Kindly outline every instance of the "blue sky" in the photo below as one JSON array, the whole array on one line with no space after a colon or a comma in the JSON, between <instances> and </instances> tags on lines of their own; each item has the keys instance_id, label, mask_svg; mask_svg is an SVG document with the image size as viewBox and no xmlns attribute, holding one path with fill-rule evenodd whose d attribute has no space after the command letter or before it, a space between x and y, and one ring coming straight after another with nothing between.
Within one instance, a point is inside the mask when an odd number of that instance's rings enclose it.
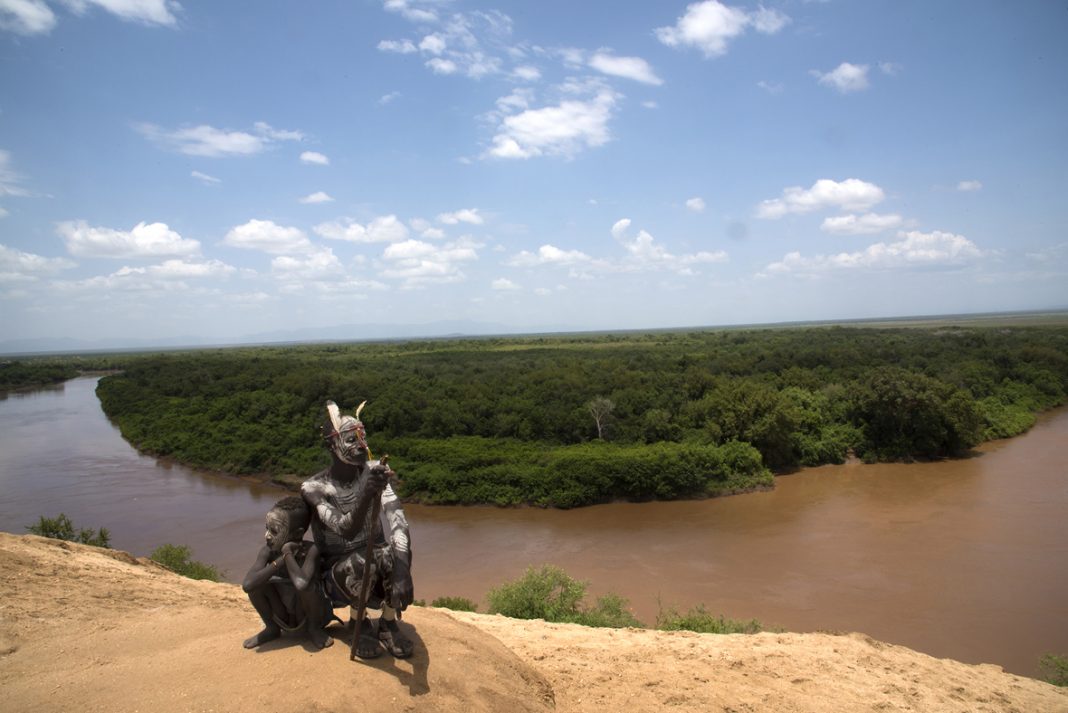
<instances>
[{"instance_id":1,"label":"blue sky","mask_svg":"<svg viewBox=\"0 0 1068 713\"><path fill-rule=\"evenodd\" d=\"M229 3L159 0L0 0L0 333L7 340L51 337L168 339L182 334L223 341L268 331L355 324L414 324L458 320L506 325L513 330L644 328L1068 307L1068 6L1054 2L697 2L398 0Z\"/></svg>"}]
</instances>

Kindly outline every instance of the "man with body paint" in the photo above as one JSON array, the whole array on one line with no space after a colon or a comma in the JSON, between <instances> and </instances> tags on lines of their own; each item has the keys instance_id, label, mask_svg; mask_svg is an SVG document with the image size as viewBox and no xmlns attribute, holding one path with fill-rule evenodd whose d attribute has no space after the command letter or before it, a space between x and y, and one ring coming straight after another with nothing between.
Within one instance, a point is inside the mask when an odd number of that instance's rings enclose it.
<instances>
[{"instance_id":1,"label":"man with body paint","mask_svg":"<svg viewBox=\"0 0 1068 713\"><path fill-rule=\"evenodd\" d=\"M330 603L323 591L319 575L319 548L313 543L302 539L309 523L310 513L306 503L300 497L290 496L277 502L266 516L265 543L243 581L243 588L264 624L264 629L243 642L244 648L255 648L280 636L283 631L292 632L305 629L313 645L320 649L330 646L334 641L324 632L324 624L333 615Z\"/></svg>"},{"instance_id":2,"label":"man with body paint","mask_svg":"<svg viewBox=\"0 0 1068 713\"><path fill-rule=\"evenodd\" d=\"M364 426L359 417L364 404L359 405L354 416L342 416L336 404L329 400L322 435L331 455L331 466L302 483L301 492L312 513L311 525L314 541L323 555L323 581L326 592L336 604L355 607L359 599L364 567L372 568L367 607L382 610L377 639L368 621L363 624L355 654L361 658L373 658L382 654L382 645L396 658L411 656L413 645L398 628L397 614L411 604L414 598L411 574L411 554L409 528L399 501L388 481L394 472L386 465L371 459ZM375 498L381 501L381 523L370 522ZM365 562L368 537L374 533L373 562Z\"/></svg>"}]
</instances>

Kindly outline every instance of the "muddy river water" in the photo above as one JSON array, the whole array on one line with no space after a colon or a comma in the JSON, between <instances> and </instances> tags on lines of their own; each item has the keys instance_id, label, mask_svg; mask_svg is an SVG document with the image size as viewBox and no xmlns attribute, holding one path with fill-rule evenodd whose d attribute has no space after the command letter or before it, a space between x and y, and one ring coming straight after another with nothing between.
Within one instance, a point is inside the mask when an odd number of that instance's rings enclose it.
<instances>
[{"instance_id":1,"label":"muddy river water","mask_svg":"<svg viewBox=\"0 0 1068 713\"><path fill-rule=\"evenodd\" d=\"M626 597L638 618L652 624L660 607L705 605L708 610L794 631L858 631L940 657L999 664L1012 672L1035 676L1040 655L1068 651L1068 408L1048 414L1025 436L984 445L973 458L937 463L827 466L778 478L774 491L703 501L604 505L574 510L406 507L412 529L416 596L428 600L448 593L481 601L489 588L520 575L529 564L553 563L589 583L592 595L613 591ZM0 402L0 530L20 533L40 515L68 514L77 526L108 526L114 546L143 556L164 542L190 545L196 558L224 567L230 580L240 580L261 543L264 513L284 491L156 461L133 451L102 413L94 392L96 378L84 376L56 388L9 396Z\"/></svg>"}]
</instances>

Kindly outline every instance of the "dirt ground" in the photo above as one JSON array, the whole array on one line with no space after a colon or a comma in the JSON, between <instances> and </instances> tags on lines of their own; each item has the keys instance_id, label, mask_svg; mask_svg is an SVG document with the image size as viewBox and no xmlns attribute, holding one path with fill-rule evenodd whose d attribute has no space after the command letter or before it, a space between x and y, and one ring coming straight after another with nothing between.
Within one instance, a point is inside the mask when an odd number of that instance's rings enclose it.
<instances>
[{"instance_id":1,"label":"dirt ground","mask_svg":"<svg viewBox=\"0 0 1068 713\"><path fill-rule=\"evenodd\" d=\"M316 652L300 638L284 638L250 652L240 642L259 629L259 620L238 586L183 579L150 562L121 553L35 537L0 534L0 711L340 711L440 711L452 713L544 711L975 711L1068 711L1068 691L988 665L976 666L932 657L855 634L772 634L720 636L635 630L608 630L415 607L406 612L403 626L417 643L414 657L401 661L385 656L368 663L349 661L344 629L334 624L335 646Z\"/></svg>"}]
</instances>

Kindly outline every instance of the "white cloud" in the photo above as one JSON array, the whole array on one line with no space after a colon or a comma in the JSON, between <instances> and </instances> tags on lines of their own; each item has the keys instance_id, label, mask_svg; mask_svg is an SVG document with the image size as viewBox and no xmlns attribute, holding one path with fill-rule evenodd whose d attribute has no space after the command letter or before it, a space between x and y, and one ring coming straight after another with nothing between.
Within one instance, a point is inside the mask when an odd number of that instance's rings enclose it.
<instances>
[{"instance_id":1,"label":"white cloud","mask_svg":"<svg viewBox=\"0 0 1068 713\"><path fill-rule=\"evenodd\" d=\"M498 291L515 291L521 289L519 285L506 278L499 278L492 281L491 286L492 289Z\"/></svg>"},{"instance_id":2,"label":"white cloud","mask_svg":"<svg viewBox=\"0 0 1068 713\"><path fill-rule=\"evenodd\" d=\"M63 0L64 4L71 8L77 14L83 14L89 5L97 6L115 15L121 19L148 25L159 25L173 27L177 25L177 19L173 12L181 11L181 6L172 0Z\"/></svg>"},{"instance_id":3,"label":"white cloud","mask_svg":"<svg viewBox=\"0 0 1068 713\"><path fill-rule=\"evenodd\" d=\"M236 268L221 261L213 259L208 261L190 262L184 260L172 259L159 264L150 266L146 268L122 268L127 271L141 271L154 276L167 279L208 278L215 278L224 277L236 272Z\"/></svg>"},{"instance_id":4,"label":"white cloud","mask_svg":"<svg viewBox=\"0 0 1068 713\"><path fill-rule=\"evenodd\" d=\"M646 60L638 57L620 57L609 54L600 50L589 59L589 66L605 74L629 79L647 84L656 85L663 85L663 80L658 77Z\"/></svg>"},{"instance_id":5,"label":"white cloud","mask_svg":"<svg viewBox=\"0 0 1068 713\"><path fill-rule=\"evenodd\" d=\"M377 105L384 106L392 102L401 96L401 92L397 91L394 91L381 96L377 102Z\"/></svg>"},{"instance_id":6,"label":"white cloud","mask_svg":"<svg viewBox=\"0 0 1068 713\"><path fill-rule=\"evenodd\" d=\"M324 246L304 256L297 257L284 255L273 258L271 262L271 273L285 280L309 280L322 278L343 273L343 266L330 248Z\"/></svg>"},{"instance_id":7,"label":"white cloud","mask_svg":"<svg viewBox=\"0 0 1068 713\"><path fill-rule=\"evenodd\" d=\"M797 186L784 189L782 198L764 200L757 209L757 217L772 219L779 218L789 213L805 213L820 209L833 208L849 211L863 211L884 200L885 194L881 187L858 179L850 178L840 182L828 179L819 179L807 190Z\"/></svg>"},{"instance_id":8,"label":"white cloud","mask_svg":"<svg viewBox=\"0 0 1068 713\"><path fill-rule=\"evenodd\" d=\"M298 199L301 204L316 204L330 202L336 200L324 191L318 191Z\"/></svg>"},{"instance_id":9,"label":"white cloud","mask_svg":"<svg viewBox=\"0 0 1068 713\"><path fill-rule=\"evenodd\" d=\"M50 275L62 270L73 268L76 264L65 258L49 258L5 246L0 243L0 283L4 283L34 281L44 275Z\"/></svg>"},{"instance_id":10,"label":"white cloud","mask_svg":"<svg viewBox=\"0 0 1068 713\"><path fill-rule=\"evenodd\" d=\"M221 183L221 179L195 170L190 173L190 175L205 184L208 185Z\"/></svg>"},{"instance_id":11,"label":"white cloud","mask_svg":"<svg viewBox=\"0 0 1068 713\"><path fill-rule=\"evenodd\" d=\"M983 187L981 182L977 180L965 180L959 182L957 186L957 191L968 192L980 191Z\"/></svg>"},{"instance_id":12,"label":"white cloud","mask_svg":"<svg viewBox=\"0 0 1068 713\"><path fill-rule=\"evenodd\" d=\"M459 69L456 63L449 59L437 58L433 58L425 63L427 67L431 69L435 74L446 75L455 74Z\"/></svg>"},{"instance_id":13,"label":"white cloud","mask_svg":"<svg viewBox=\"0 0 1068 713\"><path fill-rule=\"evenodd\" d=\"M22 187L23 176L15 171L11 167L11 157L10 152L0 149L0 196L26 197L30 195L29 191Z\"/></svg>"},{"instance_id":14,"label":"white cloud","mask_svg":"<svg viewBox=\"0 0 1068 713\"><path fill-rule=\"evenodd\" d=\"M289 130L277 130L263 122L257 122L254 126L253 132L223 130L207 125L202 125L169 131L152 124L145 123L134 126L140 133L150 140L166 148L188 155L207 157L240 156L254 155L263 151L269 146L279 141L300 141L303 137L302 132Z\"/></svg>"},{"instance_id":15,"label":"white cloud","mask_svg":"<svg viewBox=\"0 0 1068 713\"><path fill-rule=\"evenodd\" d=\"M0 28L24 35L44 34L50 32L57 23L56 16L43 0L0 0Z\"/></svg>"},{"instance_id":16,"label":"white cloud","mask_svg":"<svg viewBox=\"0 0 1068 713\"><path fill-rule=\"evenodd\" d=\"M322 153L311 151L305 151L300 154L300 161L308 164L325 165L329 165L330 162L328 157Z\"/></svg>"},{"instance_id":17,"label":"white cloud","mask_svg":"<svg viewBox=\"0 0 1068 713\"><path fill-rule=\"evenodd\" d=\"M702 251L697 253L677 256L669 252L663 245L656 242L653 236L644 230L639 230L637 237L633 240L627 240L626 233L632 222L628 219L621 219L612 226L611 232L614 238L627 250L628 259L617 268L627 271L639 271L649 269L668 269L684 274L692 274L691 264L726 262L728 257L725 251L708 252Z\"/></svg>"},{"instance_id":18,"label":"white cloud","mask_svg":"<svg viewBox=\"0 0 1068 713\"><path fill-rule=\"evenodd\" d=\"M741 8L729 6L714 0L707 0L687 6L685 14L678 18L674 26L657 28L655 32L658 39L665 45L682 48L691 47L701 50L706 58L721 56L726 52L729 41L743 34L750 27L763 34L775 34L790 22L790 18L781 12L760 7L757 11L751 13Z\"/></svg>"},{"instance_id":19,"label":"white cloud","mask_svg":"<svg viewBox=\"0 0 1068 713\"><path fill-rule=\"evenodd\" d=\"M813 275L835 270L871 269L878 270L917 267L957 266L981 257L985 254L972 242L963 236L939 231L924 233L918 231L898 232L899 241L890 243L880 242L871 245L863 251L805 257L798 252L787 253L782 260L767 266L761 276L790 273Z\"/></svg>"},{"instance_id":20,"label":"white cloud","mask_svg":"<svg viewBox=\"0 0 1068 713\"><path fill-rule=\"evenodd\" d=\"M394 215L378 216L365 226L350 219L321 223L313 228L314 232L323 237L329 239L360 243L399 242L408 239L408 228Z\"/></svg>"},{"instance_id":21,"label":"white cloud","mask_svg":"<svg viewBox=\"0 0 1068 713\"><path fill-rule=\"evenodd\" d=\"M417 52L418 48L409 40L405 39L400 41L392 40L383 40L378 43L377 47L380 51L391 52L401 54L408 54Z\"/></svg>"},{"instance_id":22,"label":"white cloud","mask_svg":"<svg viewBox=\"0 0 1068 713\"><path fill-rule=\"evenodd\" d=\"M476 225L480 225L484 223L484 219L479 213L479 209L475 208L463 209L449 213L442 213L437 216L437 221L450 225L455 225L461 222Z\"/></svg>"},{"instance_id":23,"label":"white cloud","mask_svg":"<svg viewBox=\"0 0 1068 713\"><path fill-rule=\"evenodd\" d=\"M433 23L438 20L438 16L435 11L427 7L420 7L421 3L410 0L385 0L384 5L384 9L388 11L398 13L406 19L413 22L420 23Z\"/></svg>"},{"instance_id":24,"label":"white cloud","mask_svg":"<svg viewBox=\"0 0 1068 713\"><path fill-rule=\"evenodd\" d=\"M8 216L10 212L6 209L2 207L0 207L0 218L3 218Z\"/></svg>"},{"instance_id":25,"label":"white cloud","mask_svg":"<svg viewBox=\"0 0 1068 713\"><path fill-rule=\"evenodd\" d=\"M876 233L901 226L903 221L902 216L895 214L883 214L868 213L861 215L851 214L826 218L820 226L823 231L836 234L851 234L855 235Z\"/></svg>"},{"instance_id":26,"label":"white cloud","mask_svg":"<svg viewBox=\"0 0 1068 713\"><path fill-rule=\"evenodd\" d=\"M881 62L877 65L882 73L889 76L895 76L902 70L902 65L892 62Z\"/></svg>"},{"instance_id":27,"label":"white cloud","mask_svg":"<svg viewBox=\"0 0 1068 713\"><path fill-rule=\"evenodd\" d=\"M276 225L273 221L253 219L242 225L236 226L229 231L222 242L226 246L246 249L259 250L270 254L281 255L301 253L309 253L312 249L312 244L300 229Z\"/></svg>"},{"instance_id":28,"label":"white cloud","mask_svg":"<svg viewBox=\"0 0 1068 713\"><path fill-rule=\"evenodd\" d=\"M693 197L685 201L685 205L688 210L699 213L704 211L706 207L706 204L703 198L699 197Z\"/></svg>"},{"instance_id":29,"label":"white cloud","mask_svg":"<svg viewBox=\"0 0 1068 713\"><path fill-rule=\"evenodd\" d=\"M511 258L506 264L515 267L532 267L546 265L568 266L577 264L590 262L593 258L577 250L566 251L549 244L540 246L536 254L528 251L522 251Z\"/></svg>"},{"instance_id":30,"label":"white cloud","mask_svg":"<svg viewBox=\"0 0 1068 713\"><path fill-rule=\"evenodd\" d=\"M541 72L535 67L527 65L515 67L512 73L514 77L526 81L537 81L542 77Z\"/></svg>"},{"instance_id":31,"label":"white cloud","mask_svg":"<svg viewBox=\"0 0 1068 713\"><path fill-rule=\"evenodd\" d=\"M71 255L90 257L127 258L194 255L199 253L200 243L195 240L183 238L164 223L139 223L129 231L122 231L104 227L92 227L84 220L62 222L57 225L57 232L63 239Z\"/></svg>"},{"instance_id":32,"label":"white cloud","mask_svg":"<svg viewBox=\"0 0 1068 713\"><path fill-rule=\"evenodd\" d=\"M783 90L785 86L781 83L775 83L762 80L757 82L757 86L770 94L780 94Z\"/></svg>"},{"instance_id":33,"label":"white cloud","mask_svg":"<svg viewBox=\"0 0 1068 713\"><path fill-rule=\"evenodd\" d=\"M466 276L461 269L461 263L478 260L477 248L482 246L466 237L454 242L438 245L416 240L408 240L388 246L381 257L390 264L377 274L384 278L402 280L404 288L416 288L435 283L451 283L465 280Z\"/></svg>"},{"instance_id":34,"label":"white cloud","mask_svg":"<svg viewBox=\"0 0 1068 713\"><path fill-rule=\"evenodd\" d=\"M870 85L867 76L869 65L855 65L844 61L835 69L824 74L814 69L810 73L817 78L819 84L831 87L844 94L864 90Z\"/></svg>"},{"instance_id":35,"label":"white cloud","mask_svg":"<svg viewBox=\"0 0 1068 713\"><path fill-rule=\"evenodd\" d=\"M650 109L654 109L658 108L658 103L652 100L642 101L641 105L643 108Z\"/></svg>"},{"instance_id":36,"label":"white cloud","mask_svg":"<svg viewBox=\"0 0 1068 713\"><path fill-rule=\"evenodd\" d=\"M584 149L601 146L611 139L608 124L618 100L618 94L603 87L594 97L587 101L566 100L555 106L527 110L504 118L501 122L493 139L493 145L485 154L490 157L524 159L546 155L557 155L570 157Z\"/></svg>"},{"instance_id":37,"label":"white cloud","mask_svg":"<svg viewBox=\"0 0 1068 713\"><path fill-rule=\"evenodd\" d=\"M431 34L424 37L417 48L421 51L436 55L441 55L445 50L447 45L444 38L437 34Z\"/></svg>"}]
</instances>

